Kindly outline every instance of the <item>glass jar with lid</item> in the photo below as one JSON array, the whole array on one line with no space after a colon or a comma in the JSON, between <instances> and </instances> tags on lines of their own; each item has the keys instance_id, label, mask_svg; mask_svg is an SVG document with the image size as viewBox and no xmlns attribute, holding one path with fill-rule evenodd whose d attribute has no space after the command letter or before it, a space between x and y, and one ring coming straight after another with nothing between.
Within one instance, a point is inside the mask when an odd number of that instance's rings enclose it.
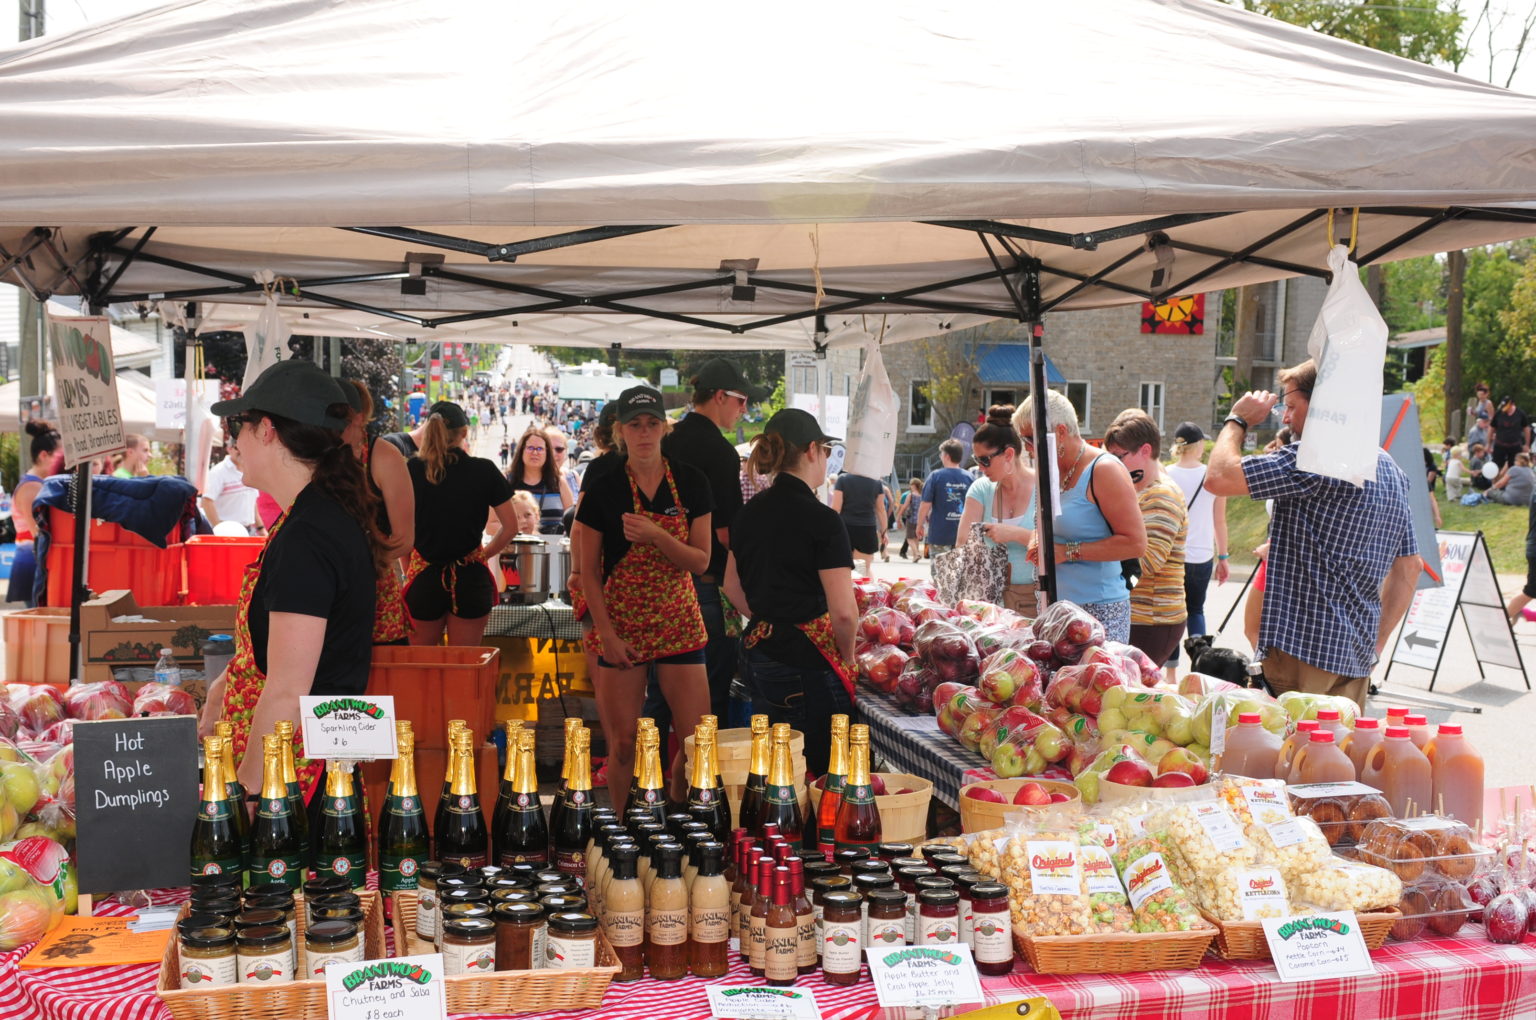
<instances>
[{"instance_id":1,"label":"glass jar with lid","mask_svg":"<svg viewBox=\"0 0 1536 1020\"><path fill-rule=\"evenodd\" d=\"M332 962L349 963L360 963L364 958L364 944L358 926L347 921L323 920L305 928L305 978L313 980L324 980L326 966Z\"/></svg>"},{"instance_id":2,"label":"glass jar with lid","mask_svg":"<svg viewBox=\"0 0 1536 1020\"><path fill-rule=\"evenodd\" d=\"M572 969L594 967L596 963L598 920L593 915L583 912L563 912L549 916L548 923L545 966L551 969Z\"/></svg>"},{"instance_id":3,"label":"glass jar with lid","mask_svg":"<svg viewBox=\"0 0 1536 1020\"><path fill-rule=\"evenodd\" d=\"M294 980L295 954L291 936L286 925L275 924L250 927L238 930L236 936L238 983L272 985L289 983Z\"/></svg>"},{"instance_id":4,"label":"glass jar with lid","mask_svg":"<svg viewBox=\"0 0 1536 1020\"><path fill-rule=\"evenodd\" d=\"M227 925L205 923L194 926L178 926L179 948L179 975L181 988L201 988L226 986L237 983L237 962L236 935L233 928Z\"/></svg>"},{"instance_id":5,"label":"glass jar with lid","mask_svg":"<svg viewBox=\"0 0 1536 1020\"><path fill-rule=\"evenodd\" d=\"M444 976L491 973L496 967L496 925L489 917L454 917L446 915L442 919L442 933L439 947L444 960Z\"/></svg>"}]
</instances>

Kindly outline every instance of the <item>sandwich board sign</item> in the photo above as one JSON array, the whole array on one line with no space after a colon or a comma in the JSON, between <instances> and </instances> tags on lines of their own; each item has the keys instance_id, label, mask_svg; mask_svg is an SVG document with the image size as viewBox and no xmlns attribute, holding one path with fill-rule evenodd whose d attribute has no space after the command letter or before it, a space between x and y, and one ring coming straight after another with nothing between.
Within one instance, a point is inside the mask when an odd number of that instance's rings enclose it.
<instances>
[{"instance_id":1,"label":"sandwich board sign","mask_svg":"<svg viewBox=\"0 0 1536 1020\"><path fill-rule=\"evenodd\" d=\"M1437 674L1456 614L1461 614L1481 677L1485 663L1519 670L1529 690L1532 686L1505 610L1504 604L1482 532L1436 531L1435 538L1444 578L1443 586L1418 589L1405 616L1392 651L1386 675L1390 675L1392 665L1400 664L1426 669ZM1428 688L1433 691L1433 674Z\"/></svg>"}]
</instances>

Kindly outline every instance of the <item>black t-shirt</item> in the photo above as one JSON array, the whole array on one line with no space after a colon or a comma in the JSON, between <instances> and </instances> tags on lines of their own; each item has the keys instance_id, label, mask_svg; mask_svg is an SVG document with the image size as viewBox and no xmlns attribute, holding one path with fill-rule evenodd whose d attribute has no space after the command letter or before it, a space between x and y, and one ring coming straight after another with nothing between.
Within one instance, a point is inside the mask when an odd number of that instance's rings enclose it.
<instances>
[{"instance_id":1,"label":"black t-shirt","mask_svg":"<svg viewBox=\"0 0 1536 1020\"><path fill-rule=\"evenodd\" d=\"M730 528L742 505L740 482L741 459L735 448L707 416L691 411L677 423L663 442L663 452L667 456L696 468L704 474L709 483L714 503L711 529ZM727 553L726 547L712 534L712 554L707 572L719 579L723 578Z\"/></svg>"},{"instance_id":2,"label":"black t-shirt","mask_svg":"<svg viewBox=\"0 0 1536 1020\"><path fill-rule=\"evenodd\" d=\"M731 530L731 548L737 560L737 573L755 618L774 624L772 635L755 646L775 660L796 666L826 667L826 660L794 624L810 621L828 610L819 570L853 567L852 552L845 526L838 513L820 502L802 480L788 473L779 473L771 486L746 503Z\"/></svg>"},{"instance_id":3,"label":"black t-shirt","mask_svg":"<svg viewBox=\"0 0 1536 1020\"><path fill-rule=\"evenodd\" d=\"M408 432L398 432L382 435L382 439L399 449L403 456L409 459L418 453L417 445Z\"/></svg>"},{"instance_id":4,"label":"black t-shirt","mask_svg":"<svg viewBox=\"0 0 1536 1020\"><path fill-rule=\"evenodd\" d=\"M377 584L371 552L365 533L337 502L312 484L303 489L266 546L249 610L249 627L257 668L266 673L270 614L278 611L326 619L324 642L310 695L360 694L366 691L370 667Z\"/></svg>"},{"instance_id":5,"label":"black t-shirt","mask_svg":"<svg viewBox=\"0 0 1536 1020\"><path fill-rule=\"evenodd\" d=\"M460 560L480 546L490 509L501 505L511 498L511 486L492 461L453 451L449 456L444 480L436 484L428 482L426 475L427 464L418 457L408 460L416 507L415 549L427 562L441 564Z\"/></svg>"},{"instance_id":6,"label":"black t-shirt","mask_svg":"<svg viewBox=\"0 0 1536 1020\"><path fill-rule=\"evenodd\" d=\"M878 527L881 522L877 519L876 502L885 489L878 480L859 475L844 473L837 480L835 490L843 493L841 515L846 524L853 526Z\"/></svg>"},{"instance_id":7,"label":"black t-shirt","mask_svg":"<svg viewBox=\"0 0 1536 1020\"><path fill-rule=\"evenodd\" d=\"M576 517L578 522L602 534L603 576L605 582L619 561L629 550L632 544L624 538L622 516L630 512L651 512L673 516L684 513L690 523L699 517L712 512L713 506L708 482L702 473L693 467L667 459L682 505L681 509L675 505L665 476L659 484L653 499L647 500L643 491L639 492L640 506L636 507L631 491L627 460L621 458L612 468L583 484L583 496Z\"/></svg>"},{"instance_id":8,"label":"black t-shirt","mask_svg":"<svg viewBox=\"0 0 1536 1020\"><path fill-rule=\"evenodd\" d=\"M611 450L596 457L588 463L581 477L580 491L584 493L601 477L617 468L622 468L625 462L624 457L615 450Z\"/></svg>"},{"instance_id":9,"label":"black t-shirt","mask_svg":"<svg viewBox=\"0 0 1536 1020\"><path fill-rule=\"evenodd\" d=\"M1524 446L1524 431L1529 421L1526 413L1516 408L1507 412L1502 409L1496 411L1492 419L1493 440L1495 445L1504 446Z\"/></svg>"}]
</instances>

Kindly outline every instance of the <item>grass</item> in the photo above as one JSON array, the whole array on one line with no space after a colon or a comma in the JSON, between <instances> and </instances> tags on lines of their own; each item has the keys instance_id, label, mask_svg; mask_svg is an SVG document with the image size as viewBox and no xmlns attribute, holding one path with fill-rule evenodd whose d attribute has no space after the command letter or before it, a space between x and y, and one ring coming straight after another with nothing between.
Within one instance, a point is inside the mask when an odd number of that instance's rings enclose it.
<instances>
[{"instance_id":1,"label":"grass","mask_svg":"<svg viewBox=\"0 0 1536 1020\"><path fill-rule=\"evenodd\" d=\"M1528 508L1487 503L1474 507L1448 503L1440 490L1437 494L1443 520L1443 530L1471 532L1481 530L1492 556L1495 571L1502 574L1524 574L1526 570L1525 546L1528 518ZM1252 549L1266 540L1269 521L1262 502L1245 498L1234 498L1227 501L1229 548L1234 565L1253 565Z\"/></svg>"}]
</instances>

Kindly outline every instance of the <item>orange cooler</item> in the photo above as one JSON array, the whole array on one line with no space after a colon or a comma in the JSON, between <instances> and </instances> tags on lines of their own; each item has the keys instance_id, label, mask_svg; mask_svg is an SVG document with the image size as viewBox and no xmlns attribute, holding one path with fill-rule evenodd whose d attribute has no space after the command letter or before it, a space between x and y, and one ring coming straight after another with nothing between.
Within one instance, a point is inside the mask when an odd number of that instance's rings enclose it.
<instances>
[{"instance_id":1,"label":"orange cooler","mask_svg":"<svg viewBox=\"0 0 1536 1020\"><path fill-rule=\"evenodd\" d=\"M1352 781L1355 777L1354 765L1349 758L1335 743L1334 733L1320 727L1311 733L1307 744L1297 751L1288 780L1289 784L1308 784Z\"/></svg>"},{"instance_id":2,"label":"orange cooler","mask_svg":"<svg viewBox=\"0 0 1536 1020\"><path fill-rule=\"evenodd\" d=\"M1406 818L1432 810L1433 781L1429 759L1414 743L1407 727L1388 727L1383 740L1367 757L1361 781L1380 790L1386 798L1395 817Z\"/></svg>"},{"instance_id":3,"label":"orange cooler","mask_svg":"<svg viewBox=\"0 0 1536 1020\"><path fill-rule=\"evenodd\" d=\"M1481 832L1485 787L1485 772L1484 759L1463 734L1462 726L1454 724L1441 724L1435 736L1426 747L1426 755L1431 764L1433 793L1433 809L1437 814L1451 816L1469 826L1475 834Z\"/></svg>"},{"instance_id":4,"label":"orange cooler","mask_svg":"<svg viewBox=\"0 0 1536 1020\"><path fill-rule=\"evenodd\" d=\"M1239 713L1237 726L1228 731L1222 759L1222 770L1227 773L1246 777L1268 779L1274 776L1282 741L1281 737L1262 726L1260 713Z\"/></svg>"}]
</instances>

